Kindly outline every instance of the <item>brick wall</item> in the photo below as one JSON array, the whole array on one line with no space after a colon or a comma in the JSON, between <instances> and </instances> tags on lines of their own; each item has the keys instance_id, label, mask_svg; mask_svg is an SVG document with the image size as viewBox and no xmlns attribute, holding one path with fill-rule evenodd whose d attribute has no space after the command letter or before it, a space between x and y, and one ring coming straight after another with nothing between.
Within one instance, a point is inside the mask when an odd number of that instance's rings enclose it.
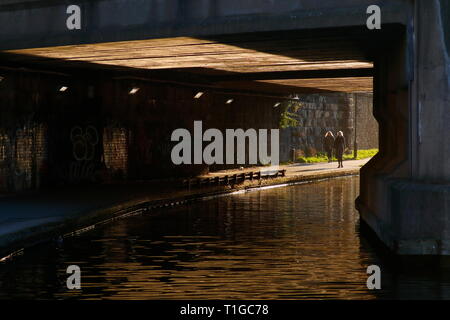
<instances>
[{"instance_id":1,"label":"brick wall","mask_svg":"<svg viewBox=\"0 0 450 320\"><path fill-rule=\"evenodd\" d=\"M277 128L280 118L280 108L275 108L276 99L206 90L201 99L193 99L200 88L140 80L115 78L107 74L92 74L82 78L53 74L42 74L37 72L15 71L4 72L0 70L4 79L0 84L0 192L16 192L48 185L99 183L125 179L137 180L169 177L192 176L212 170L237 167L242 165L174 165L171 160L171 150L176 143L171 141L171 133L178 128L187 128L192 134L194 121L200 119L203 123L203 132L209 128L217 128L224 133L226 129L266 129ZM326 130L343 130L347 137L352 137L354 130L353 118L354 100L357 104L356 130L360 147L376 145L377 134L367 136L362 128L376 131L376 122L367 114L371 108L371 97L339 94L301 96L304 106L299 112L299 126L281 131L281 160L291 157L290 148L303 149L308 146L321 150L322 136ZM132 87L140 88L135 95L129 93ZM234 99L232 104L225 103L230 97ZM64 91L59 91L62 85L69 87Z\"/></svg>"},{"instance_id":2,"label":"brick wall","mask_svg":"<svg viewBox=\"0 0 450 320\"><path fill-rule=\"evenodd\" d=\"M274 102L263 98L233 95L206 90L201 99L193 99L199 88L130 79L118 79L108 75L92 74L82 79L75 76L68 78L62 75L22 71L0 71L4 80L0 84L0 192L14 192L37 188L43 185L56 185L110 182L119 179L131 179L136 180L169 177L192 176L212 170L222 169L231 166L221 165L209 167L205 165L174 165L171 160L171 150L176 143L171 141L171 133L178 128L185 128L192 132L194 121L199 120L203 121L203 132L209 128L217 128L223 131L228 128L276 128L280 114L273 107ZM128 94L133 87L140 88L136 94ZM235 100L231 105L224 102L231 97ZM67 90L60 91L61 86L67 86Z\"/></svg>"},{"instance_id":3,"label":"brick wall","mask_svg":"<svg viewBox=\"0 0 450 320\"><path fill-rule=\"evenodd\" d=\"M323 141L323 137L327 131L332 131L335 136L338 131L343 131L349 150L353 150L355 139L355 123L356 125L356 139L359 149L365 149L378 148L378 125L372 113L372 94L360 93L355 94L339 93L331 93L329 94L319 94L303 95L297 96L302 105L295 115L298 120L298 126L282 129L280 133L280 161L290 161L293 157L293 149L296 149L296 156L313 154L317 152L324 152Z\"/></svg>"},{"instance_id":4,"label":"brick wall","mask_svg":"<svg viewBox=\"0 0 450 320\"><path fill-rule=\"evenodd\" d=\"M13 134L0 133L0 190L5 191L20 191L32 188L39 187L47 154L46 145L45 127L42 125L35 125L31 127L18 128Z\"/></svg>"},{"instance_id":5,"label":"brick wall","mask_svg":"<svg viewBox=\"0 0 450 320\"><path fill-rule=\"evenodd\" d=\"M353 128L356 138L358 149L367 149L378 148L378 141L379 137L378 128L378 123L373 115L373 94L356 94L355 97L355 102L357 107L356 116L356 123L354 123Z\"/></svg>"},{"instance_id":6,"label":"brick wall","mask_svg":"<svg viewBox=\"0 0 450 320\"><path fill-rule=\"evenodd\" d=\"M111 171L112 175L119 178L124 178L127 176L128 168L128 131L126 128L114 127L108 127L104 129L103 138L103 146L104 162L107 169Z\"/></svg>"}]
</instances>

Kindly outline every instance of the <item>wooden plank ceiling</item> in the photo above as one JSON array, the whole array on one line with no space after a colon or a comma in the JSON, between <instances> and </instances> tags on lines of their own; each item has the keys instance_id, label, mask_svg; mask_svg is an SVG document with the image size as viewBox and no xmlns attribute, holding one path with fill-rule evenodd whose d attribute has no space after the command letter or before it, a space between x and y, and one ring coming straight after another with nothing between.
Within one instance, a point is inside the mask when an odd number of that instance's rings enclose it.
<instances>
[{"instance_id":1,"label":"wooden plank ceiling","mask_svg":"<svg viewBox=\"0 0 450 320\"><path fill-rule=\"evenodd\" d=\"M291 34L277 33L267 35L249 35L209 39L204 39L185 37L162 39L155 39L58 47L41 48L7 51L14 63L19 64L45 63L70 66L72 64L78 66L82 63L100 68L112 66L129 70L133 69L159 71L167 70L202 77L218 88L251 90L255 91L290 92L338 91L343 92L372 91L372 77L367 75L359 76L332 76L332 70L354 70L359 69L370 70L373 66L362 50L359 49L357 40L346 37L320 38L297 37ZM301 71L326 70L326 75L313 77L302 75ZM242 78L241 75L252 75L251 79ZM258 79L259 74L265 74L264 79ZM299 72L299 76L295 78L295 72ZM289 72L289 77L284 76Z\"/></svg>"}]
</instances>

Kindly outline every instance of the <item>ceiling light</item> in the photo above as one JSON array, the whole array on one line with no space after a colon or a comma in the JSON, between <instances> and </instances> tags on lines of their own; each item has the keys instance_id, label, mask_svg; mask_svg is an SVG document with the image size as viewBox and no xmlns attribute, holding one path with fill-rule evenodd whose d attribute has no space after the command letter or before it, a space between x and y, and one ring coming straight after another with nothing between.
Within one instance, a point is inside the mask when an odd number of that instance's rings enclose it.
<instances>
[{"instance_id":1,"label":"ceiling light","mask_svg":"<svg viewBox=\"0 0 450 320\"><path fill-rule=\"evenodd\" d=\"M205 92L198 92L194 97L195 99L199 99L204 93Z\"/></svg>"},{"instance_id":2,"label":"ceiling light","mask_svg":"<svg viewBox=\"0 0 450 320\"><path fill-rule=\"evenodd\" d=\"M0 83L3 79L4 81L4 77L0 76Z\"/></svg>"},{"instance_id":3,"label":"ceiling light","mask_svg":"<svg viewBox=\"0 0 450 320\"><path fill-rule=\"evenodd\" d=\"M136 93L141 89L139 88L136 87L132 88L129 92L130 95L132 95Z\"/></svg>"},{"instance_id":4,"label":"ceiling light","mask_svg":"<svg viewBox=\"0 0 450 320\"><path fill-rule=\"evenodd\" d=\"M281 104L282 103L278 102L272 107L276 108L280 106Z\"/></svg>"},{"instance_id":5,"label":"ceiling light","mask_svg":"<svg viewBox=\"0 0 450 320\"><path fill-rule=\"evenodd\" d=\"M230 104L235 100L233 99L228 99L226 102L226 104Z\"/></svg>"},{"instance_id":6,"label":"ceiling light","mask_svg":"<svg viewBox=\"0 0 450 320\"><path fill-rule=\"evenodd\" d=\"M69 88L66 86L61 86L59 90L60 92L64 92Z\"/></svg>"}]
</instances>

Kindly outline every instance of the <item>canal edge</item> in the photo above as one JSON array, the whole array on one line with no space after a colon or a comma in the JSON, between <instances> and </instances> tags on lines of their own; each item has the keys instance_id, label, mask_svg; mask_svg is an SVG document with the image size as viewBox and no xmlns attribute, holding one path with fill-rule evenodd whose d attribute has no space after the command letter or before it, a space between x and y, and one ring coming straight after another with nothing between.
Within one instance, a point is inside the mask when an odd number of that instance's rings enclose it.
<instances>
[{"instance_id":1,"label":"canal edge","mask_svg":"<svg viewBox=\"0 0 450 320\"><path fill-rule=\"evenodd\" d=\"M52 223L47 223L2 236L0 236L0 263L8 261L17 256L23 255L25 251L39 244L62 240L65 238L76 236L119 219L141 214L167 207L173 207L179 205L183 205L200 201L205 201L220 197L241 193L317 182L340 178L355 176L359 176L359 169L354 168L345 170L332 172L318 173L310 175L299 175L280 177L250 182L243 183L231 186L224 186L219 190L211 191L211 188L200 188L192 190L192 193L184 196L150 200L146 197L142 197L124 202L119 204L113 204L105 207L93 209L85 212L81 212L76 215L58 222Z\"/></svg>"}]
</instances>

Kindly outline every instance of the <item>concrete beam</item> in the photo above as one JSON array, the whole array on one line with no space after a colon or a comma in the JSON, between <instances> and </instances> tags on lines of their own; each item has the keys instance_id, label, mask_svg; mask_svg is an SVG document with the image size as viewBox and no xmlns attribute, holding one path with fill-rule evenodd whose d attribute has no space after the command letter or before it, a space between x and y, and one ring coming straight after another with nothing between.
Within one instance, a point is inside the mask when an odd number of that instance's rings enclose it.
<instances>
[{"instance_id":1,"label":"concrete beam","mask_svg":"<svg viewBox=\"0 0 450 320\"><path fill-rule=\"evenodd\" d=\"M241 80L266 80L289 79L309 79L332 78L340 78L363 77L373 77L373 68L356 68L354 69L343 69L313 70L291 71L245 73L212 77L213 81L224 81L231 80L236 81Z\"/></svg>"},{"instance_id":2,"label":"concrete beam","mask_svg":"<svg viewBox=\"0 0 450 320\"><path fill-rule=\"evenodd\" d=\"M68 3L64 1L44 0L8 0L0 5L0 50L83 44L182 36L196 37L209 35L228 34L282 30L304 30L359 26L365 26L367 17L366 10L369 5L377 4L382 8L382 24L407 24L410 13L410 2L405 0L378 1L372 0L341 0L337 8L335 0L292 0L274 1L254 0L250 1L230 0L217 0L213 1L199 0L188 1L184 0L78 0L69 2L81 8L81 30L69 30L66 26Z\"/></svg>"}]
</instances>

